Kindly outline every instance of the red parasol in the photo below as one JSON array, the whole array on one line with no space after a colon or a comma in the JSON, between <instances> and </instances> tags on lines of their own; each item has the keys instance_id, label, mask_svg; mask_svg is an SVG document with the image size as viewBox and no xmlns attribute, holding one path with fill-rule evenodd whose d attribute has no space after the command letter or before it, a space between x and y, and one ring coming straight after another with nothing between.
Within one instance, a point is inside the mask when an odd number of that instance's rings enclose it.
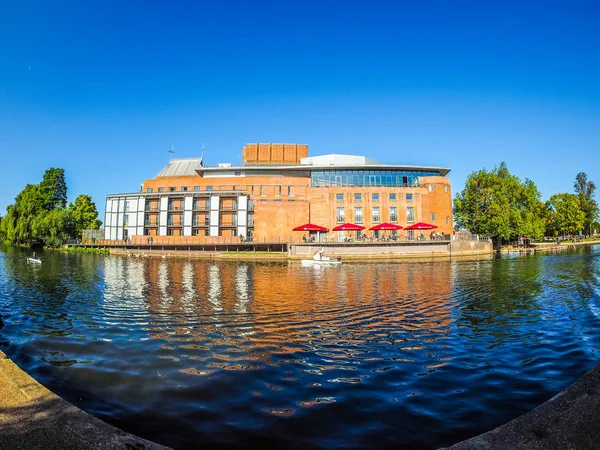
<instances>
[{"instance_id":1,"label":"red parasol","mask_svg":"<svg viewBox=\"0 0 600 450\"><path fill-rule=\"evenodd\" d=\"M333 228L332 231L358 231L363 230L366 228L363 226L351 223L344 223L346 224L339 225Z\"/></svg>"},{"instance_id":2,"label":"red parasol","mask_svg":"<svg viewBox=\"0 0 600 450\"><path fill-rule=\"evenodd\" d=\"M312 223L308 223L303 225L293 228L293 231L300 231L319 232L323 232L328 230L328 228L317 225L311 224Z\"/></svg>"},{"instance_id":3,"label":"red parasol","mask_svg":"<svg viewBox=\"0 0 600 450\"><path fill-rule=\"evenodd\" d=\"M369 228L369 230L400 230L404 228L401 226L389 223L382 223Z\"/></svg>"},{"instance_id":4,"label":"red parasol","mask_svg":"<svg viewBox=\"0 0 600 450\"><path fill-rule=\"evenodd\" d=\"M438 228L438 226L422 222L418 222L405 228L405 230L428 230Z\"/></svg>"}]
</instances>

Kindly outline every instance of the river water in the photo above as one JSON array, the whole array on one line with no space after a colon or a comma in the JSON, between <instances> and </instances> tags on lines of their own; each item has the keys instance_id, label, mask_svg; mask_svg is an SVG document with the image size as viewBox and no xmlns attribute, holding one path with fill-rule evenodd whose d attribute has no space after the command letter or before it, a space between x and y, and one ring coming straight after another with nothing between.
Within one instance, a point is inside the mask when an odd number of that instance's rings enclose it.
<instances>
[{"instance_id":1,"label":"river water","mask_svg":"<svg viewBox=\"0 0 600 450\"><path fill-rule=\"evenodd\" d=\"M555 395L597 363L600 340L600 246L557 254L475 260L354 264L337 267L302 267L297 263L233 263L180 259L138 258L54 252L43 252L41 266L28 264L21 249L0 248L0 348L37 380L77 406L118 427L175 448L243 448L263 446L289 448L433 448L454 443L509 421Z\"/></svg>"}]
</instances>

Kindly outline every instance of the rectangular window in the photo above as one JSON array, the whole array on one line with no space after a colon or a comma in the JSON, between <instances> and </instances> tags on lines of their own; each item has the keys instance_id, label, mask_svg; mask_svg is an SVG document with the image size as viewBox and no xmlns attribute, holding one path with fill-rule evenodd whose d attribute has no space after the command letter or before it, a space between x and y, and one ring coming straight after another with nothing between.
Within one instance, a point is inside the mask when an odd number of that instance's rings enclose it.
<instances>
[{"instance_id":1,"label":"rectangular window","mask_svg":"<svg viewBox=\"0 0 600 450\"><path fill-rule=\"evenodd\" d=\"M200 191L200 186L194 186L194 191Z\"/></svg>"},{"instance_id":2,"label":"rectangular window","mask_svg":"<svg viewBox=\"0 0 600 450\"><path fill-rule=\"evenodd\" d=\"M337 208L336 219L337 223L344 223L345 221L345 211L343 207L339 207Z\"/></svg>"},{"instance_id":3,"label":"rectangular window","mask_svg":"<svg viewBox=\"0 0 600 450\"><path fill-rule=\"evenodd\" d=\"M241 176L241 172L239 171L237 171L233 174L235 174L235 176Z\"/></svg>"},{"instance_id":4,"label":"rectangular window","mask_svg":"<svg viewBox=\"0 0 600 450\"><path fill-rule=\"evenodd\" d=\"M263 187L264 186L260 185L259 190L259 196L262 196L263 194Z\"/></svg>"},{"instance_id":5,"label":"rectangular window","mask_svg":"<svg viewBox=\"0 0 600 450\"><path fill-rule=\"evenodd\" d=\"M362 223L363 221L363 216L362 207L356 207L355 210L355 223Z\"/></svg>"},{"instance_id":6,"label":"rectangular window","mask_svg":"<svg viewBox=\"0 0 600 450\"><path fill-rule=\"evenodd\" d=\"M433 184L429 184L429 190L430 192L434 192L434 186Z\"/></svg>"},{"instance_id":7,"label":"rectangular window","mask_svg":"<svg viewBox=\"0 0 600 450\"><path fill-rule=\"evenodd\" d=\"M397 207L393 206L395 207L390 207L390 222L396 222L398 221L397 208Z\"/></svg>"},{"instance_id":8,"label":"rectangular window","mask_svg":"<svg viewBox=\"0 0 600 450\"><path fill-rule=\"evenodd\" d=\"M124 214L124 226L128 226L129 219L129 215L128 214Z\"/></svg>"},{"instance_id":9,"label":"rectangular window","mask_svg":"<svg viewBox=\"0 0 600 450\"><path fill-rule=\"evenodd\" d=\"M188 191L188 187L186 186L182 186L181 189L182 192L184 192Z\"/></svg>"},{"instance_id":10,"label":"rectangular window","mask_svg":"<svg viewBox=\"0 0 600 450\"><path fill-rule=\"evenodd\" d=\"M210 210L211 206L211 202L210 199L207 199L206 202L206 210Z\"/></svg>"},{"instance_id":11,"label":"rectangular window","mask_svg":"<svg viewBox=\"0 0 600 450\"><path fill-rule=\"evenodd\" d=\"M391 193L389 194L389 198L391 201L395 201L396 199L396 193Z\"/></svg>"},{"instance_id":12,"label":"rectangular window","mask_svg":"<svg viewBox=\"0 0 600 450\"><path fill-rule=\"evenodd\" d=\"M344 194L342 193L337 193L336 196L336 201L343 201L344 199Z\"/></svg>"},{"instance_id":13,"label":"rectangular window","mask_svg":"<svg viewBox=\"0 0 600 450\"><path fill-rule=\"evenodd\" d=\"M446 225L449 225L449 216L446 216Z\"/></svg>"},{"instance_id":14,"label":"rectangular window","mask_svg":"<svg viewBox=\"0 0 600 450\"><path fill-rule=\"evenodd\" d=\"M130 206L130 202L129 201L125 201L124 207L124 211L129 211Z\"/></svg>"},{"instance_id":15,"label":"rectangular window","mask_svg":"<svg viewBox=\"0 0 600 450\"><path fill-rule=\"evenodd\" d=\"M175 234L173 229L168 229L167 231L167 235L170 236L174 236Z\"/></svg>"},{"instance_id":16,"label":"rectangular window","mask_svg":"<svg viewBox=\"0 0 600 450\"><path fill-rule=\"evenodd\" d=\"M196 211L200 209L200 200L198 199L194 199L192 208L195 212Z\"/></svg>"},{"instance_id":17,"label":"rectangular window","mask_svg":"<svg viewBox=\"0 0 600 450\"><path fill-rule=\"evenodd\" d=\"M278 186L278 195L281 196L282 194L282 186Z\"/></svg>"},{"instance_id":18,"label":"rectangular window","mask_svg":"<svg viewBox=\"0 0 600 450\"><path fill-rule=\"evenodd\" d=\"M291 196L291 186L288 186L287 189L287 195L290 196Z\"/></svg>"},{"instance_id":19,"label":"rectangular window","mask_svg":"<svg viewBox=\"0 0 600 450\"><path fill-rule=\"evenodd\" d=\"M213 186L207 186L206 189L207 191L211 191L213 190Z\"/></svg>"},{"instance_id":20,"label":"rectangular window","mask_svg":"<svg viewBox=\"0 0 600 450\"><path fill-rule=\"evenodd\" d=\"M254 216L252 215L248 215L247 219L248 221L248 225L249 227L254 226Z\"/></svg>"},{"instance_id":21,"label":"rectangular window","mask_svg":"<svg viewBox=\"0 0 600 450\"><path fill-rule=\"evenodd\" d=\"M414 214L414 207L407 207L407 222L410 223L414 223L415 219Z\"/></svg>"},{"instance_id":22,"label":"rectangular window","mask_svg":"<svg viewBox=\"0 0 600 450\"><path fill-rule=\"evenodd\" d=\"M377 223L378 223L381 221L380 212L380 208L378 207L373 207L372 212L372 222Z\"/></svg>"},{"instance_id":23,"label":"rectangular window","mask_svg":"<svg viewBox=\"0 0 600 450\"><path fill-rule=\"evenodd\" d=\"M168 214L167 219L167 225L169 226L173 226L174 224L174 215L172 214Z\"/></svg>"},{"instance_id":24,"label":"rectangular window","mask_svg":"<svg viewBox=\"0 0 600 450\"><path fill-rule=\"evenodd\" d=\"M354 200L357 201L362 201L362 194L359 193L355 193L354 196Z\"/></svg>"},{"instance_id":25,"label":"rectangular window","mask_svg":"<svg viewBox=\"0 0 600 450\"><path fill-rule=\"evenodd\" d=\"M436 221L436 215L435 213L431 213L431 221L434 222Z\"/></svg>"},{"instance_id":26,"label":"rectangular window","mask_svg":"<svg viewBox=\"0 0 600 450\"><path fill-rule=\"evenodd\" d=\"M158 190L158 192L164 192L164 188L163 187L159 187Z\"/></svg>"},{"instance_id":27,"label":"rectangular window","mask_svg":"<svg viewBox=\"0 0 600 450\"><path fill-rule=\"evenodd\" d=\"M444 185L444 192L447 193L448 191L448 185Z\"/></svg>"},{"instance_id":28,"label":"rectangular window","mask_svg":"<svg viewBox=\"0 0 600 450\"><path fill-rule=\"evenodd\" d=\"M147 188L147 191L148 193L152 193L153 192L153 188Z\"/></svg>"},{"instance_id":29,"label":"rectangular window","mask_svg":"<svg viewBox=\"0 0 600 450\"><path fill-rule=\"evenodd\" d=\"M413 200L413 194L411 193L407 193L406 196L406 201L408 202L412 202Z\"/></svg>"},{"instance_id":30,"label":"rectangular window","mask_svg":"<svg viewBox=\"0 0 600 450\"><path fill-rule=\"evenodd\" d=\"M248 200L248 210L250 211L254 210L254 201L252 200Z\"/></svg>"},{"instance_id":31,"label":"rectangular window","mask_svg":"<svg viewBox=\"0 0 600 450\"><path fill-rule=\"evenodd\" d=\"M377 193L373 193L372 196L372 200L375 201L379 201L379 194Z\"/></svg>"},{"instance_id":32,"label":"rectangular window","mask_svg":"<svg viewBox=\"0 0 600 450\"><path fill-rule=\"evenodd\" d=\"M175 192L176 188L174 187L169 187L168 190L169 188L169 192Z\"/></svg>"},{"instance_id":33,"label":"rectangular window","mask_svg":"<svg viewBox=\"0 0 600 450\"><path fill-rule=\"evenodd\" d=\"M210 214L205 214L204 219L204 225L206 225L206 226L210 225Z\"/></svg>"}]
</instances>

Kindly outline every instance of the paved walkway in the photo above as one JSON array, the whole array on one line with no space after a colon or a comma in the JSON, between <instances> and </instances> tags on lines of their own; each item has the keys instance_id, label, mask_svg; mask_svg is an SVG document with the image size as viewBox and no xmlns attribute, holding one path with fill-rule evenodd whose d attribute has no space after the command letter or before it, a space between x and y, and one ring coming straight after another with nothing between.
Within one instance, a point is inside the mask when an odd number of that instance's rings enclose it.
<instances>
[{"instance_id":1,"label":"paved walkway","mask_svg":"<svg viewBox=\"0 0 600 450\"><path fill-rule=\"evenodd\" d=\"M167 448L124 432L82 411L49 391L20 369L0 350L0 450L30 450L34 449L47 450L95 449L152 450L163 450Z\"/></svg>"}]
</instances>

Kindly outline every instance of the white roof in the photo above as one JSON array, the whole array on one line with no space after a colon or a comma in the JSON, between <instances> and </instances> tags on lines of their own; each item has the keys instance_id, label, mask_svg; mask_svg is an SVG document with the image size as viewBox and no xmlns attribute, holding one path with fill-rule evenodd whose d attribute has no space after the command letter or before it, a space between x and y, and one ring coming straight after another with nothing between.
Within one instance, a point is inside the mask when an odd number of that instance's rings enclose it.
<instances>
[{"instance_id":1,"label":"white roof","mask_svg":"<svg viewBox=\"0 0 600 450\"><path fill-rule=\"evenodd\" d=\"M335 166L354 166L377 165L381 165L381 163L373 159L364 156L336 154L328 154L303 158L301 158L301 165L326 166L330 165Z\"/></svg>"},{"instance_id":2,"label":"white roof","mask_svg":"<svg viewBox=\"0 0 600 450\"><path fill-rule=\"evenodd\" d=\"M167 165L156 175L156 179L158 177L184 176L189 175L196 175L196 169L200 169L202 166L202 157L198 158L187 158L171 159Z\"/></svg>"}]
</instances>

